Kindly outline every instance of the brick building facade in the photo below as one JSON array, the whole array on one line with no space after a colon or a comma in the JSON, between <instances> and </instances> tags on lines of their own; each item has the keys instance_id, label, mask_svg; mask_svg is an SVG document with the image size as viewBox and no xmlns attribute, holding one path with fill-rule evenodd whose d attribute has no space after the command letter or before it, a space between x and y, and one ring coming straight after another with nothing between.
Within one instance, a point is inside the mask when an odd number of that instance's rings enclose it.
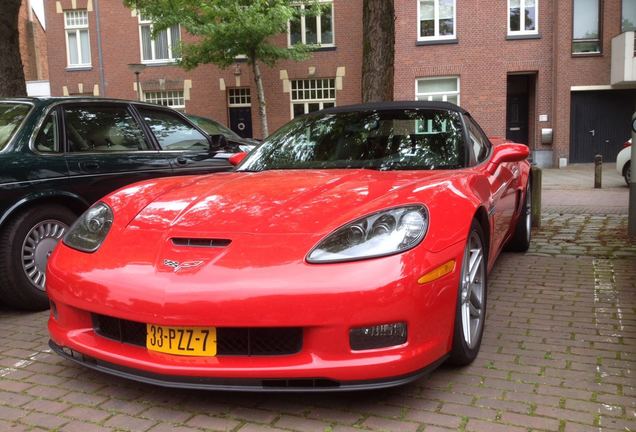
<instances>
[{"instance_id":1,"label":"brick building facade","mask_svg":"<svg viewBox=\"0 0 636 432\"><path fill-rule=\"evenodd\" d=\"M37 12L39 9L34 10L31 0L23 0L19 13L18 22L19 41L21 57L28 93L39 96L48 94L48 69L47 46L46 32L44 24L40 19Z\"/></svg>"},{"instance_id":2,"label":"brick building facade","mask_svg":"<svg viewBox=\"0 0 636 432\"><path fill-rule=\"evenodd\" d=\"M602 153L611 161L629 131L627 122L622 133L623 116L630 116L636 103L636 75L628 74L617 81L610 78L613 68L633 62L633 31L636 20L636 0L518 0L469 2L465 0L395 0L396 22L396 42L394 96L396 100L451 100L470 110L490 135L505 136L531 146L535 160L546 166L563 160L584 163L595 153ZM150 24L117 2L94 0L59 0L46 2L51 90L54 95L88 94L131 99L138 98L135 76L127 65L140 62L147 66L140 75L141 98L174 106L189 113L213 117L245 135L261 137L255 85L249 65L240 61L224 71L210 64L186 72L174 65L170 45L189 36L179 29L167 30L154 41L149 38ZM302 62L281 62L272 68L262 67L271 132L296 115L324 107L356 103L361 101L362 23L362 0L322 0L333 5L325 18L291 25L291 31L276 38L282 46L296 40L322 42L322 48L314 52L311 58ZM612 39L622 34L626 38L618 53L612 50Z\"/></svg>"}]
</instances>

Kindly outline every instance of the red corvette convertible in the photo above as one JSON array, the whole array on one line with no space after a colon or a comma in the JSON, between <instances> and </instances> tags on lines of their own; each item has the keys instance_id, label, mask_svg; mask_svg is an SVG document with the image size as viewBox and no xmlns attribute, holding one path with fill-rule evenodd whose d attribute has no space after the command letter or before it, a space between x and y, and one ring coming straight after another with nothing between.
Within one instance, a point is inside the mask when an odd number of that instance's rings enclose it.
<instances>
[{"instance_id":1,"label":"red corvette convertible","mask_svg":"<svg viewBox=\"0 0 636 432\"><path fill-rule=\"evenodd\" d=\"M228 390L313 391L362 389L395 386L414 380L446 360L458 365L469 364L477 355L483 334L487 299L487 276L502 248L525 251L530 243L530 170L527 146L487 138L470 114L453 104L429 102L399 102L334 108L297 118L275 133L241 162L234 173L149 180L113 192L89 209L71 228L48 261L47 288L51 303L50 346L59 354L94 369L127 378L166 386Z\"/></svg>"}]
</instances>

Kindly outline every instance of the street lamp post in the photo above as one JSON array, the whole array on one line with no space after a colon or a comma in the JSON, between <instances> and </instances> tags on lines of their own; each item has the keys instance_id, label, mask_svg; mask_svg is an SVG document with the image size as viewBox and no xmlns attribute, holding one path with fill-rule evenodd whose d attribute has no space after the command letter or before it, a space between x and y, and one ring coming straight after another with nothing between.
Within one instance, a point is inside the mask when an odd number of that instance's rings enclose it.
<instances>
[{"instance_id":1,"label":"street lamp post","mask_svg":"<svg viewBox=\"0 0 636 432\"><path fill-rule=\"evenodd\" d=\"M138 63L134 63L132 64L128 64L129 69L134 73L136 77L136 81L138 100L140 101L142 100L140 84L140 75L146 67L146 65L144 64Z\"/></svg>"}]
</instances>

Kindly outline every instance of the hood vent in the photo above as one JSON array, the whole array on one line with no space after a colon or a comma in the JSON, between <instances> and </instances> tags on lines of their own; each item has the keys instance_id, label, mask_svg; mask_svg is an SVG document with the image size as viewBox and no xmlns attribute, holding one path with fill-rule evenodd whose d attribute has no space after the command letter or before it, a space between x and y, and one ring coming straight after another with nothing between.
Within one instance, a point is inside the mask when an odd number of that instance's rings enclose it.
<instances>
[{"instance_id":1,"label":"hood vent","mask_svg":"<svg viewBox=\"0 0 636 432\"><path fill-rule=\"evenodd\" d=\"M194 238L172 238L171 240L175 246L196 247L212 248L227 247L232 241L228 239L216 239Z\"/></svg>"}]
</instances>

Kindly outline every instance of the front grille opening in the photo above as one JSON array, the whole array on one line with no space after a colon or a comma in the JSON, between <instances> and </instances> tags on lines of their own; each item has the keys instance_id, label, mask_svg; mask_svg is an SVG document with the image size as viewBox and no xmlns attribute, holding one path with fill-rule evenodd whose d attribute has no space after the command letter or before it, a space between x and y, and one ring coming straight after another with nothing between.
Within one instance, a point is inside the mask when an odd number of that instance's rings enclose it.
<instances>
[{"instance_id":1,"label":"front grille opening","mask_svg":"<svg viewBox=\"0 0 636 432\"><path fill-rule=\"evenodd\" d=\"M175 246L198 247L227 247L232 241L228 239L216 239L194 238L172 238L172 241Z\"/></svg>"},{"instance_id":2,"label":"front grille opening","mask_svg":"<svg viewBox=\"0 0 636 432\"><path fill-rule=\"evenodd\" d=\"M307 388L335 388L341 386L338 382L327 379L288 379L290 380L282 379L271 379L267 380L263 380L261 385L265 388L300 388L298 389Z\"/></svg>"},{"instance_id":3,"label":"front grille opening","mask_svg":"<svg viewBox=\"0 0 636 432\"><path fill-rule=\"evenodd\" d=\"M300 352L302 345L302 328L238 328L218 327L217 332L217 356L266 356L289 355ZM102 315L93 314L93 328L98 335L124 343L146 347L146 324Z\"/></svg>"}]
</instances>

